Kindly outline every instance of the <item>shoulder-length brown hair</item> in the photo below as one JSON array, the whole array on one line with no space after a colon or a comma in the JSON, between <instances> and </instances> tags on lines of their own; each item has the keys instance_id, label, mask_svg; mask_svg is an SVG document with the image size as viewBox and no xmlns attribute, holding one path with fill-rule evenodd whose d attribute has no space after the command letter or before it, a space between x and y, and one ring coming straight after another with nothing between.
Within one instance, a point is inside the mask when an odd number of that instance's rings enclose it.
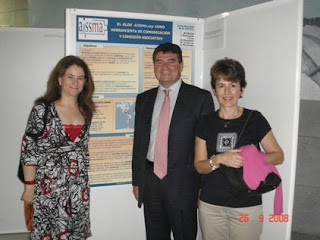
<instances>
[{"instance_id":1,"label":"shoulder-length brown hair","mask_svg":"<svg viewBox=\"0 0 320 240\"><path fill-rule=\"evenodd\" d=\"M51 103L61 98L61 93L59 84L58 79L64 75L67 68L73 65L77 65L83 69L85 74L85 83L82 91L79 95L77 100L78 102L79 108L81 112L85 118L91 121L93 114L95 111L95 105L93 101L93 97L94 87L93 79L89 68L87 64L80 58L76 56L71 55L63 58L58 62L52 71L48 80L46 93L42 96L35 100L35 104L40 104L44 102Z\"/></svg>"}]
</instances>

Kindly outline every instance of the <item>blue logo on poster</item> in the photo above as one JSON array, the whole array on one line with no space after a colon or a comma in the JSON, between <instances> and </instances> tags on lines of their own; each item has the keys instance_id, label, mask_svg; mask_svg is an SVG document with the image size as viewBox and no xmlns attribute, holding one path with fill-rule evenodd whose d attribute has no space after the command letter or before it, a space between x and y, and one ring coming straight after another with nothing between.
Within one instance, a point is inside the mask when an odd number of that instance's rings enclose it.
<instances>
[{"instance_id":1,"label":"blue logo on poster","mask_svg":"<svg viewBox=\"0 0 320 240\"><path fill-rule=\"evenodd\" d=\"M77 30L78 28L77 40L83 41L107 41L108 39L108 20L107 18L97 17L89 17L85 16L85 17L78 16L77 19Z\"/></svg>"},{"instance_id":2,"label":"blue logo on poster","mask_svg":"<svg viewBox=\"0 0 320 240\"><path fill-rule=\"evenodd\" d=\"M116 18L110 18L94 16L77 16L77 41L105 42L114 43L140 44L157 45L164 42L172 42L172 22L138 19Z\"/></svg>"}]
</instances>

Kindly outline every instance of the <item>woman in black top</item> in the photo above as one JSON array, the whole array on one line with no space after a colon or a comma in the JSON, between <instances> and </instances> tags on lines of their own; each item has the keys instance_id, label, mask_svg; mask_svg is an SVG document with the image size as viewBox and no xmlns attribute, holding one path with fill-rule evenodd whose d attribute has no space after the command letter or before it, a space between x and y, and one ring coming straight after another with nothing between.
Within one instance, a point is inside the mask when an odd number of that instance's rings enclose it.
<instances>
[{"instance_id":1,"label":"woman in black top","mask_svg":"<svg viewBox=\"0 0 320 240\"><path fill-rule=\"evenodd\" d=\"M225 167L241 168L243 164L239 149L234 148L244 124L251 110L242 107L238 105L239 98L241 98L246 86L245 73L243 66L236 60L226 58L217 61L211 68L211 84L220 106L216 112L203 118L198 125L196 134L195 157L195 166L198 172L203 175L203 180L201 190L199 208L199 217L203 240L231 240L235 239L240 240L250 240L259 239L262 232L262 224L259 220L259 215L262 214L262 201L261 196L238 195L234 196L231 192L231 186L225 174ZM264 150L267 156L267 162L274 165L281 164L284 159L283 152L272 132L270 125L260 112L254 111L250 118L246 127L237 146L260 143Z\"/></svg>"}]
</instances>

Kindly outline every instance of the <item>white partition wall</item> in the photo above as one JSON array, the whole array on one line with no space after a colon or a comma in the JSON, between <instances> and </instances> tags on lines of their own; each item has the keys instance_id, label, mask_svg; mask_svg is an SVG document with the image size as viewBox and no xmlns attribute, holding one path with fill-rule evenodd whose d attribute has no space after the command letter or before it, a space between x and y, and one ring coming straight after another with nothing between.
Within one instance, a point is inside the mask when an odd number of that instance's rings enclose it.
<instances>
[{"instance_id":1,"label":"white partition wall","mask_svg":"<svg viewBox=\"0 0 320 240\"><path fill-rule=\"evenodd\" d=\"M210 89L210 68L216 60L225 57L235 58L243 64L246 70L248 85L240 105L261 111L269 121L277 138L285 153L285 163L278 167L283 179L284 201L284 214L288 214L288 220L273 222L271 217L273 204L273 193L266 194L263 199L264 209L264 230L261 240L278 239L290 239L295 174L298 128L300 73L302 26L302 0L278 0L235 11L225 14L204 19L185 19L186 22L195 22L197 29L194 61L195 65L193 70L194 84ZM1 205L0 210L0 233L20 232L26 230L23 220L22 203L20 199L23 187L15 176L18 165L21 138L33 100L44 92L49 73L58 60L65 55L65 38L63 29L0 29L0 69L2 74L0 91L1 119L1 138L0 143L2 155L2 166L0 170ZM92 187L91 192L91 212L93 239L113 239L117 240L128 239L138 240L145 239L143 210L138 208L132 193L131 184ZM163 16L155 16L159 20L171 20ZM68 54L77 53L67 46ZM172 21L184 19L174 17ZM201 240L201 233L197 239Z\"/></svg>"},{"instance_id":2,"label":"white partition wall","mask_svg":"<svg viewBox=\"0 0 320 240\"><path fill-rule=\"evenodd\" d=\"M210 89L210 68L217 59L227 57L236 59L242 63L246 71L246 79L248 84L240 103L243 107L260 110L268 120L276 137L284 151L285 157L284 163L278 168L283 179L283 189L284 211L288 218L278 218L273 216L273 200L274 192L266 194L263 198L264 220L263 240L278 239L290 239L294 190L298 129L301 49L302 27L302 1L295 0L293 1L276 1L238 10L227 14L206 19L205 24L205 33L210 26L221 26L224 46L210 50L204 48L203 83L205 88Z\"/></svg>"},{"instance_id":3,"label":"white partition wall","mask_svg":"<svg viewBox=\"0 0 320 240\"><path fill-rule=\"evenodd\" d=\"M0 28L0 62L1 82L0 93L1 121L0 128L1 136L0 141L1 157L0 180L1 203L0 206L0 233L22 232L26 231L23 212L23 202L20 201L23 189L23 185L16 176L20 155L20 146L29 113L35 99L44 93L50 72L58 61L58 60L64 56L64 48L65 38L63 29L52 29L10 28Z\"/></svg>"}]
</instances>

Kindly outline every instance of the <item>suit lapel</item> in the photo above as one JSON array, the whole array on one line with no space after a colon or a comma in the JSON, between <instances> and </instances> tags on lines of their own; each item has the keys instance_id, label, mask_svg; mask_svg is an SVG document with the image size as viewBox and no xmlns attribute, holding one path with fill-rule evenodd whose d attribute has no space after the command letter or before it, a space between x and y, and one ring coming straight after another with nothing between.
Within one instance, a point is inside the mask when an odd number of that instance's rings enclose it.
<instances>
[{"instance_id":1,"label":"suit lapel","mask_svg":"<svg viewBox=\"0 0 320 240\"><path fill-rule=\"evenodd\" d=\"M147 96L145 102L143 106L143 110L147 125L147 130L150 132L151 129L152 119L153 110L157 94L158 90L158 88L155 88L150 91L150 95Z\"/></svg>"},{"instance_id":2,"label":"suit lapel","mask_svg":"<svg viewBox=\"0 0 320 240\"><path fill-rule=\"evenodd\" d=\"M169 133L169 137L171 133L171 129L174 129L175 124L179 124L180 119L183 118L185 110L185 101L187 97L186 90L186 84L182 81L179 91L177 99L175 106L170 124Z\"/></svg>"}]
</instances>

